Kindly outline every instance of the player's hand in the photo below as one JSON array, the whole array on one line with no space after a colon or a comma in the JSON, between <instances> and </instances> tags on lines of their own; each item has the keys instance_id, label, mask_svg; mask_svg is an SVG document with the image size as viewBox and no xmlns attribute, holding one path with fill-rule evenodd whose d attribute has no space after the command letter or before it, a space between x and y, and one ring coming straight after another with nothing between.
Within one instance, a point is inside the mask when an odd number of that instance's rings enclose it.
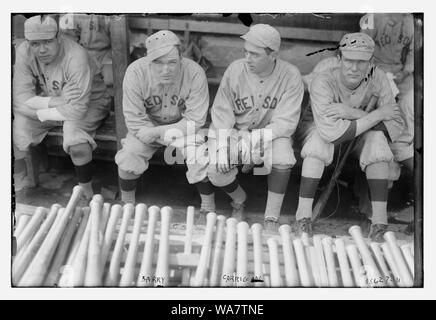
<instances>
[{"instance_id":1,"label":"player's hand","mask_svg":"<svg viewBox=\"0 0 436 320\"><path fill-rule=\"evenodd\" d=\"M136 135L139 140L146 144L151 144L155 142L160 138L160 134L156 128L155 127L149 128L151 127L143 127L138 131Z\"/></svg>"},{"instance_id":2,"label":"player's hand","mask_svg":"<svg viewBox=\"0 0 436 320\"><path fill-rule=\"evenodd\" d=\"M228 173L231 169L231 165L230 164L228 155L227 148L222 148L218 150L217 155L217 170L219 173L224 174Z\"/></svg>"},{"instance_id":3,"label":"player's hand","mask_svg":"<svg viewBox=\"0 0 436 320\"><path fill-rule=\"evenodd\" d=\"M396 73L393 78L395 83L398 84L402 82L410 73L407 71L401 71L397 73Z\"/></svg>"},{"instance_id":4,"label":"player's hand","mask_svg":"<svg viewBox=\"0 0 436 320\"><path fill-rule=\"evenodd\" d=\"M402 116L401 112L397 104L388 104L381 106L377 109L375 111L379 112L381 117L381 120L384 121L395 120L399 120L403 117Z\"/></svg>"}]
</instances>

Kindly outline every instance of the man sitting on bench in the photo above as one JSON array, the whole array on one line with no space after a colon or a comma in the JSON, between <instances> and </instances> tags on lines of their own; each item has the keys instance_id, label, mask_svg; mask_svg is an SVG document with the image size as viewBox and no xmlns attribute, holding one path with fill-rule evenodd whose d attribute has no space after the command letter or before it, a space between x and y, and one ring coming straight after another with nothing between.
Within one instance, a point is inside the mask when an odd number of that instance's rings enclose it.
<instances>
[{"instance_id":1,"label":"man sitting on bench","mask_svg":"<svg viewBox=\"0 0 436 320\"><path fill-rule=\"evenodd\" d=\"M19 180L25 180L27 170L25 160L30 147L40 144L50 129L57 126L63 126L63 148L70 156L74 165L79 184L84 188L86 200L93 196L92 181L92 152L97 146L93 138L96 130L108 114L110 99L101 75L97 71L94 63L85 49L78 44L68 39L58 36L58 28L56 22L51 16L38 16L30 17L25 23L24 28L26 41L21 44L17 49L13 83L13 108L14 112L13 131L14 152L16 160L15 184L19 184Z\"/></svg>"}]
</instances>

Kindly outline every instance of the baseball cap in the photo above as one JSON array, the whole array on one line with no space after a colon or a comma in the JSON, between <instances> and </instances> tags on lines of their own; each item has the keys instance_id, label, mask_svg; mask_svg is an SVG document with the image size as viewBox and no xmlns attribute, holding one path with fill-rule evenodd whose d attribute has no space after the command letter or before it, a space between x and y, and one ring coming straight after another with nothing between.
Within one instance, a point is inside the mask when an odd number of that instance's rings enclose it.
<instances>
[{"instance_id":1,"label":"baseball cap","mask_svg":"<svg viewBox=\"0 0 436 320\"><path fill-rule=\"evenodd\" d=\"M245 34L240 37L245 40L257 46L266 48L266 47L271 49L274 51L278 51L280 47L281 38L279 33L276 29L271 26L267 24L257 24L250 27L249 31Z\"/></svg>"},{"instance_id":2,"label":"baseball cap","mask_svg":"<svg viewBox=\"0 0 436 320\"><path fill-rule=\"evenodd\" d=\"M348 59L359 60L370 60L374 52L375 44L372 38L368 35L364 33L352 33L344 35L340 42L340 49L344 57Z\"/></svg>"},{"instance_id":3,"label":"baseball cap","mask_svg":"<svg viewBox=\"0 0 436 320\"><path fill-rule=\"evenodd\" d=\"M168 30L162 30L149 36L146 40L147 58L152 61L168 53L172 50L175 45L181 45L179 38L172 32Z\"/></svg>"},{"instance_id":4,"label":"baseball cap","mask_svg":"<svg viewBox=\"0 0 436 320\"><path fill-rule=\"evenodd\" d=\"M43 17L39 15L38 16L34 16L26 20L24 24L24 28L25 38L28 40L44 40L51 39L55 37L58 31L58 27L56 21L52 17L48 16Z\"/></svg>"}]
</instances>

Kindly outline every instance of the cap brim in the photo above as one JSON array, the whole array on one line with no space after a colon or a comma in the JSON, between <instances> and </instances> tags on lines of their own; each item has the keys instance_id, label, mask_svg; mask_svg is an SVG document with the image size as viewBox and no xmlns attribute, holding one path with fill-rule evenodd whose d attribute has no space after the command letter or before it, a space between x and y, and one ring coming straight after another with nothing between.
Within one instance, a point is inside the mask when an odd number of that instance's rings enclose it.
<instances>
[{"instance_id":1,"label":"cap brim","mask_svg":"<svg viewBox=\"0 0 436 320\"><path fill-rule=\"evenodd\" d=\"M151 61L152 61L161 57L169 53L169 52L176 46L172 44L155 50L149 53L147 51L147 55L146 57Z\"/></svg>"},{"instance_id":2,"label":"cap brim","mask_svg":"<svg viewBox=\"0 0 436 320\"><path fill-rule=\"evenodd\" d=\"M252 36L248 33L239 37L259 47L265 48L266 47L265 44L260 41Z\"/></svg>"},{"instance_id":3,"label":"cap brim","mask_svg":"<svg viewBox=\"0 0 436 320\"><path fill-rule=\"evenodd\" d=\"M32 41L43 40L47 40L52 39L56 36L57 32L50 32L52 33L46 32L41 33L35 32L31 32L33 33L25 33L25 38L28 40Z\"/></svg>"},{"instance_id":4,"label":"cap brim","mask_svg":"<svg viewBox=\"0 0 436 320\"><path fill-rule=\"evenodd\" d=\"M373 54L369 52L356 51L352 51L342 50L342 54L345 58L353 60L362 60L369 61L371 58Z\"/></svg>"}]
</instances>

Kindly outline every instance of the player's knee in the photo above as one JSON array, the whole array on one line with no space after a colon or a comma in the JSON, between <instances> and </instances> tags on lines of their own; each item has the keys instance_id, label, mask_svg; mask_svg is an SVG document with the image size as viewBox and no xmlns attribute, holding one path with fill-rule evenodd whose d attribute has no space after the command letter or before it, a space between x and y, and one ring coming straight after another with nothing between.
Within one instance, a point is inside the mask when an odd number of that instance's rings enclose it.
<instances>
[{"instance_id":1,"label":"player's knee","mask_svg":"<svg viewBox=\"0 0 436 320\"><path fill-rule=\"evenodd\" d=\"M80 161L91 160L92 158L92 151L91 146L87 143L80 143L82 144L73 145L69 147L69 151L70 155L74 162L75 161Z\"/></svg>"},{"instance_id":2,"label":"player's knee","mask_svg":"<svg viewBox=\"0 0 436 320\"><path fill-rule=\"evenodd\" d=\"M319 160L323 162L325 166L329 165L333 159L334 148L333 144L325 142L319 137L319 139L311 139L305 143L301 151L301 156L303 159L310 158L314 158Z\"/></svg>"},{"instance_id":3,"label":"player's knee","mask_svg":"<svg viewBox=\"0 0 436 320\"><path fill-rule=\"evenodd\" d=\"M273 164L272 167L273 169L284 170L291 169L293 165L289 164Z\"/></svg>"},{"instance_id":4,"label":"player's knee","mask_svg":"<svg viewBox=\"0 0 436 320\"><path fill-rule=\"evenodd\" d=\"M362 170L365 171L366 166L374 163L383 162L391 162L393 159L393 154L390 148L386 137L383 132L379 131L370 131L365 134L365 140L360 156L360 165Z\"/></svg>"},{"instance_id":5,"label":"player's knee","mask_svg":"<svg viewBox=\"0 0 436 320\"><path fill-rule=\"evenodd\" d=\"M115 163L117 164L119 171L121 170L125 172L135 175L140 175L148 169L149 163L139 156L137 153L131 152L123 148L122 150L118 151L115 157Z\"/></svg>"},{"instance_id":6,"label":"player's knee","mask_svg":"<svg viewBox=\"0 0 436 320\"><path fill-rule=\"evenodd\" d=\"M219 172L218 171L215 165L209 165L207 172L207 176L209 180L214 186L219 187L225 186L234 181L235 175L230 172L224 174Z\"/></svg>"}]
</instances>

